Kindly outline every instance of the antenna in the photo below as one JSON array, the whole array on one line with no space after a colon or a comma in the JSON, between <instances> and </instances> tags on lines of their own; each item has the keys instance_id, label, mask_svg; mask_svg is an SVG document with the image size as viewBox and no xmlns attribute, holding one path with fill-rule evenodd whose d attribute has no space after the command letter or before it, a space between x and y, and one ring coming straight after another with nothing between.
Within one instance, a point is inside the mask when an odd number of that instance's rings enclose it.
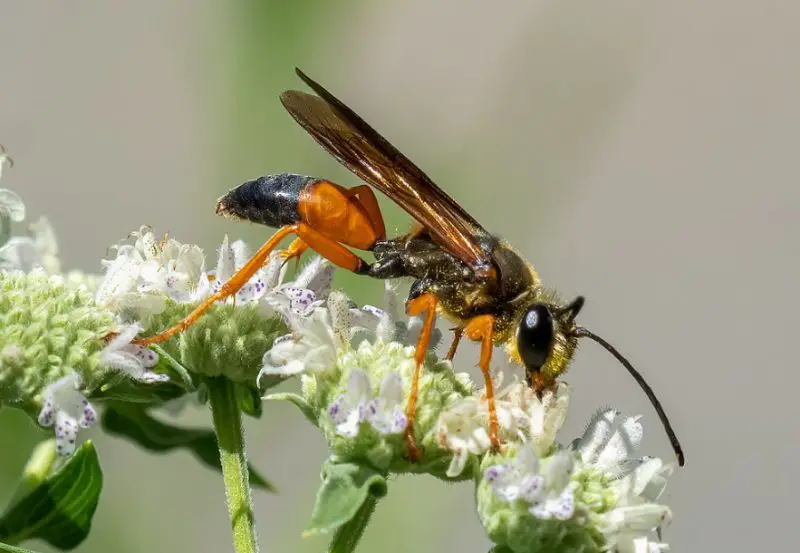
<instances>
[{"instance_id":1,"label":"antenna","mask_svg":"<svg viewBox=\"0 0 800 553\"><path fill-rule=\"evenodd\" d=\"M668 418L660 402L657 398L653 390L647 383L644 378L632 365L627 359L615 349L612 345L602 338L583 327L577 326L572 334L577 337L586 337L591 339L599 344L610 353L625 367L647 396L653 406L659 417L677 458L679 466L684 466L685 462L683 450Z\"/></svg>"}]
</instances>

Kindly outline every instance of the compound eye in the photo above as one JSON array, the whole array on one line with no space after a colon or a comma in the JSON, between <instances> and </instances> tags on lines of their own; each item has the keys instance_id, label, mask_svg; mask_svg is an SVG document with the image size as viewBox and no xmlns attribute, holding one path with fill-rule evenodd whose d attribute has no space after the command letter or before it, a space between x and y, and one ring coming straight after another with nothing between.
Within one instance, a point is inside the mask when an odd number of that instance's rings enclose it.
<instances>
[{"instance_id":1,"label":"compound eye","mask_svg":"<svg viewBox=\"0 0 800 553\"><path fill-rule=\"evenodd\" d=\"M548 307L543 304L534 304L527 311L520 322L517 334L517 347L521 358L529 372L539 370L545 363L549 354L554 335L553 318Z\"/></svg>"}]
</instances>

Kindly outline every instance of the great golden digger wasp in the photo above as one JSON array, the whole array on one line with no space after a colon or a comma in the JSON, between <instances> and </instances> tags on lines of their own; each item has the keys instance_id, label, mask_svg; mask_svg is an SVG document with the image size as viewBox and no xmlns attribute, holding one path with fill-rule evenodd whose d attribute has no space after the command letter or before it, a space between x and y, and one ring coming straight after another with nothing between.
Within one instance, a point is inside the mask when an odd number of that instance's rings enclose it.
<instances>
[{"instance_id":1,"label":"great golden digger wasp","mask_svg":"<svg viewBox=\"0 0 800 553\"><path fill-rule=\"evenodd\" d=\"M407 407L408 421L406 439L411 460L420 458L413 431L420 371L429 343L437 311L456 323L454 341L446 357L452 358L463 334L481 344L479 364L485 379L485 393L489 408L489 435L495 448L499 446L498 426L490 368L493 346L505 345L511 360L525 367L527 383L538 393L552 388L572 358L579 338L590 338L606 349L629 371L651 401L667 433L680 465L684 464L683 450L657 397L638 371L610 344L574 321L584 303L583 296L565 304L542 286L536 270L505 241L489 233L417 167L353 111L298 69L297 74L317 95L291 90L280 95L281 102L295 120L328 152L361 179L390 198L416 220L416 226L406 235L388 239L378 201L369 185L346 188L327 180L292 174L269 175L239 185L217 201L216 213L261 224L279 229L236 274L186 318L160 334L136 341L140 346L160 342L187 328L215 302L237 292L264 263L285 236L296 236L283 254L287 259L298 257L309 248L345 270L381 279L414 277L406 305L408 316L425 316L415 353L416 366ZM368 263L345 246L374 253L375 263Z\"/></svg>"}]
</instances>

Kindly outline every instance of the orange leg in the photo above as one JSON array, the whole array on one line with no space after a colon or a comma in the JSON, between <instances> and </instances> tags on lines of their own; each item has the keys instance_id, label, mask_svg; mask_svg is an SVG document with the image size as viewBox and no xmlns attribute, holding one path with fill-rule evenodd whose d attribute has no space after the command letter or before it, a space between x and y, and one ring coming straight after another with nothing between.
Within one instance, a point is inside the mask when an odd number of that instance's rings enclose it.
<instances>
[{"instance_id":1,"label":"orange leg","mask_svg":"<svg viewBox=\"0 0 800 553\"><path fill-rule=\"evenodd\" d=\"M407 302L406 313L410 316L417 316L426 313L425 321L419 336L415 352L415 359L416 365L406 412L408 423L405 434L409 459L413 462L418 460L420 456L413 430L413 424L415 420L418 389L421 371L427 352L435 319L437 299L433 293L425 293Z\"/></svg>"},{"instance_id":2,"label":"orange leg","mask_svg":"<svg viewBox=\"0 0 800 553\"><path fill-rule=\"evenodd\" d=\"M366 212L372 226L378 236L378 240L384 240L386 236L385 226L381 211L376 197L371 187L367 185L361 185L348 189L344 189L346 194L351 197L355 196Z\"/></svg>"},{"instance_id":3,"label":"orange leg","mask_svg":"<svg viewBox=\"0 0 800 553\"><path fill-rule=\"evenodd\" d=\"M193 311L181 321L175 325L156 335L136 340L133 343L143 346L162 342L183 331L192 324L215 303L235 293L264 265L270 254L277 246L283 238L290 234L295 234L318 253L336 265L354 272L360 272L367 265L360 258L343 246L303 223L281 227L256 253L252 258L227 281L223 284L219 291L205 300Z\"/></svg>"},{"instance_id":4,"label":"orange leg","mask_svg":"<svg viewBox=\"0 0 800 553\"><path fill-rule=\"evenodd\" d=\"M490 315L481 315L470 320L463 330L471 340L482 342L479 365L485 379L485 395L487 399L489 412L489 435L494 452L499 449L500 443L498 435L499 428L494 397L493 383L490 372L490 366L493 348L492 339L493 335L494 317Z\"/></svg>"},{"instance_id":5,"label":"orange leg","mask_svg":"<svg viewBox=\"0 0 800 553\"><path fill-rule=\"evenodd\" d=\"M295 259L295 270L299 265L300 259L303 254L310 247L301 238L297 238L289 244L286 250L280 251L279 256L284 259L283 264L284 265L292 259Z\"/></svg>"},{"instance_id":6,"label":"orange leg","mask_svg":"<svg viewBox=\"0 0 800 553\"><path fill-rule=\"evenodd\" d=\"M451 360L453 359L462 336L465 330L461 327L456 327L458 328L453 329L454 334L454 338L452 343L445 358L447 360Z\"/></svg>"}]
</instances>

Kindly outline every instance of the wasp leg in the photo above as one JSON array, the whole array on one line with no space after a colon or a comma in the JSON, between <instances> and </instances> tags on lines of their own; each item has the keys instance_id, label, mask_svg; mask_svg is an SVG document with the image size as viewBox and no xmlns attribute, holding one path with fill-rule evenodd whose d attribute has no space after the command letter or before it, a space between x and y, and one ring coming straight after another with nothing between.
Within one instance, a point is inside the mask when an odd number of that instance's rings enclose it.
<instances>
[{"instance_id":1,"label":"wasp leg","mask_svg":"<svg viewBox=\"0 0 800 553\"><path fill-rule=\"evenodd\" d=\"M407 408L407 418L408 422L405 435L409 459L413 462L419 460L420 452L417 446L413 428L415 420L418 389L422 365L426 356L435 320L437 300L433 293L427 292L409 300L406 305L406 313L410 316L418 316L426 312L425 320L419 336L415 352L415 359L416 365L412 381Z\"/></svg>"},{"instance_id":2,"label":"wasp leg","mask_svg":"<svg viewBox=\"0 0 800 553\"><path fill-rule=\"evenodd\" d=\"M360 185L349 189L343 188L343 192L350 197L356 197L360 205L366 213L371 223L373 228L378 236L378 240L385 240L386 236L385 225L377 199L371 187L367 185Z\"/></svg>"},{"instance_id":3,"label":"wasp leg","mask_svg":"<svg viewBox=\"0 0 800 553\"><path fill-rule=\"evenodd\" d=\"M260 248L252 258L227 281L223 284L218 292L210 296L180 322L156 335L134 341L133 343L143 346L162 342L183 331L192 324L215 303L235 293L264 265L270 254L277 246L283 238L291 234L295 234L318 253L339 267L358 273L363 273L368 267L364 261L342 245L304 223L283 226Z\"/></svg>"},{"instance_id":4,"label":"wasp leg","mask_svg":"<svg viewBox=\"0 0 800 553\"><path fill-rule=\"evenodd\" d=\"M300 259L303 254L310 247L301 238L297 238L291 242L287 248L279 253L279 255L283 260L282 266L294 259L295 261L295 270L299 265Z\"/></svg>"},{"instance_id":5,"label":"wasp leg","mask_svg":"<svg viewBox=\"0 0 800 553\"><path fill-rule=\"evenodd\" d=\"M481 349L479 365L485 379L485 394L487 399L489 414L489 435L493 450L498 450L500 445L498 434L499 427L498 423L494 396L493 383L490 372L490 366L493 348L492 338L493 334L494 320L493 315L480 315L470 320L463 329L469 339L481 342Z\"/></svg>"},{"instance_id":6,"label":"wasp leg","mask_svg":"<svg viewBox=\"0 0 800 553\"><path fill-rule=\"evenodd\" d=\"M453 329L454 334L454 338L452 343L445 358L447 360L451 360L453 359L462 336L465 330L461 327L456 327L458 328Z\"/></svg>"}]
</instances>

